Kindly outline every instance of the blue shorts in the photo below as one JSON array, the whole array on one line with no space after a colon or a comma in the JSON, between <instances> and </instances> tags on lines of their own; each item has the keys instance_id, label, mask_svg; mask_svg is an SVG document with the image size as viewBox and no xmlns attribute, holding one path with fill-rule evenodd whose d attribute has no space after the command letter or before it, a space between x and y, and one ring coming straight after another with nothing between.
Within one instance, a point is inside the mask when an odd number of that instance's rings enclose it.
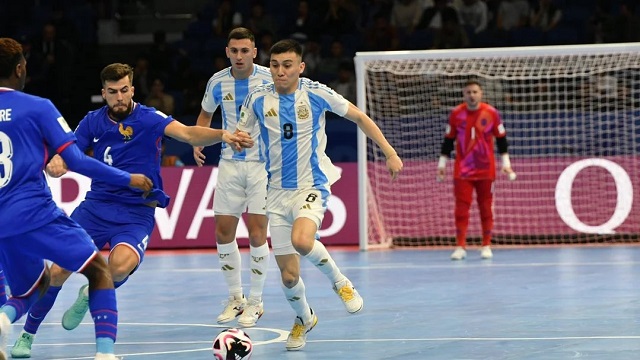
<instances>
[{"instance_id":1,"label":"blue shorts","mask_svg":"<svg viewBox=\"0 0 640 360\"><path fill-rule=\"evenodd\" d=\"M32 294L44 273L46 265L44 259L49 260L70 271L81 272L95 256L99 256L98 250L85 230L75 222L65 215L61 215L53 221L38 229L8 237L0 237L0 261L4 269L6 279L13 296L20 297L25 297Z\"/></svg>"},{"instance_id":2,"label":"blue shorts","mask_svg":"<svg viewBox=\"0 0 640 360\"><path fill-rule=\"evenodd\" d=\"M89 199L82 202L71 214L71 218L84 228L93 240L98 249L103 249L107 243L112 249L119 245L128 246L138 254L138 267L143 260L146 248L155 224L155 208L144 205L134 205Z\"/></svg>"}]
</instances>

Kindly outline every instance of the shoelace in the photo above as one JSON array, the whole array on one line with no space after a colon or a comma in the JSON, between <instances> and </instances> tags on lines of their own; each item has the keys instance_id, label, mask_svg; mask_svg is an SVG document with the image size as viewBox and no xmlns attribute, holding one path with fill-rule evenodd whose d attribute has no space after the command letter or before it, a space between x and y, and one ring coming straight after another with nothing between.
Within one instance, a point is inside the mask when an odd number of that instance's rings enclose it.
<instances>
[{"instance_id":1,"label":"shoelace","mask_svg":"<svg viewBox=\"0 0 640 360\"><path fill-rule=\"evenodd\" d=\"M30 337L28 334L24 333L23 333L21 337L18 340L18 342L15 347L21 347L23 346L27 348L30 342Z\"/></svg>"},{"instance_id":2,"label":"shoelace","mask_svg":"<svg viewBox=\"0 0 640 360\"><path fill-rule=\"evenodd\" d=\"M349 286L343 286L338 290L338 294L344 302L351 301L354 297L353 288Z\"/></svg>"},{"instance_id":3,"label":"shoelace","mask_svg":"<svg viewBox=\"0 0 640 360\"><path fill-rule=\"evenodd\" d=\"M293 338L297 338L301 337L305 334L306 330L306 328L305 326L301 324L295 323L292 330L291 331L291 335Z\"/></svg>"}]
</instances>

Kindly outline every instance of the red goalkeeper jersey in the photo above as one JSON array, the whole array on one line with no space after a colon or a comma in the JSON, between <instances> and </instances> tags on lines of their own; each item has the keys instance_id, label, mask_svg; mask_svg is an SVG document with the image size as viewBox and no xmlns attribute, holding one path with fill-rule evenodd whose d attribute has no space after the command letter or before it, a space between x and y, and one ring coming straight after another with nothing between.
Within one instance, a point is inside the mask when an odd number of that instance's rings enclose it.
<instances>
[{"instance_id":1,"label":"red goalkeeper jersey","mask_svg":"<svg viewBox=\"0 0 640 360\"><path fill-rule=\"evenodd\" d=\"M495 179L496 173L495 169L494 138L500 138L507 135L498 112L495 108L486 103L480 103L478 110L468 110L466 103L462 103L451 111L445 137L450 139L454 139L456 143L456 155L454 167L454 178L471 179Z\"/></svg>"}]
</instances>

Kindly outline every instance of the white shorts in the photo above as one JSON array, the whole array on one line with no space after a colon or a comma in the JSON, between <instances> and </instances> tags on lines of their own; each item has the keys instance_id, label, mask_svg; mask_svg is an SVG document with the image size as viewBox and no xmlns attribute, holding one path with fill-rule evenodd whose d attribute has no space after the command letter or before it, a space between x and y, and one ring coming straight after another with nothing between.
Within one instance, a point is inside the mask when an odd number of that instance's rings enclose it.
<instances>
[{"instance_id":1,"label":"white shorts","mask_svg":"<svg viewBox=\"0 0 640 360\"><path fill-rule=\"evenodd\" d=\"M304 217L314 221L318 229L323 220L327 207L327 203L328 199L331 194L329 189L321 190L316 189L290 190L274 189L272 188L268 190L267 203L267 215L269 219L269 225L272 247L275 255L282 255L291 254L296 252L291 243L291 237L292 225L297 218Z\"/></svg>"},{"instance_id":2,"label":"white shorts","mask_svg":"<svg viewBox=\"0 0 640 360\"><path fill-rule=\"evenodd\" d=\"M239 218L245 211L251 214L266 215L267 173L263 163L252 161L240 161L221 159L218 166L218 172L217 183L213 202L215 215L230 215Z\"/></svg>"}]
</instances>

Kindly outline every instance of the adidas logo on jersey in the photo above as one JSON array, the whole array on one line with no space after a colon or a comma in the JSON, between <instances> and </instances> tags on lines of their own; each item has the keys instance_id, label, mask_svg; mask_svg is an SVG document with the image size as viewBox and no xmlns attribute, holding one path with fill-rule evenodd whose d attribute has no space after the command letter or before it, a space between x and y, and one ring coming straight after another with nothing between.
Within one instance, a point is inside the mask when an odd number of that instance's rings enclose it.
<instances>
[{"instance_id":1,"label":"adidas logo on jersey","mask_svg":"<svg viewBox=\"0 0 640 360\"><path fill-rule=\"evenodd\" d=\"M278 115L275 109L271 108L264 116L267 117L277 117Z\"/></svg>"},{"instance_id":2,"label":"adidas logo on jersey","mask_svg":"<svg viewBox=\"0 0 640 360\"><path fill-rule=\"evenodd\" d=\"M300 209L303 210L301 209L311 210L311 206L308 204L303 205Z\"/></svg>"},{"instance_id":3,"label":"adidas logo on jersey","mask_svg":"<svg viewBox=\"0 0 640 360\"><path fill-rule=\"evenodd\" d=\"M230 93L228 93L228 94L224 96L223 101L233 101L234 99L233 95Z\"/></svg>"}]
</instances>

